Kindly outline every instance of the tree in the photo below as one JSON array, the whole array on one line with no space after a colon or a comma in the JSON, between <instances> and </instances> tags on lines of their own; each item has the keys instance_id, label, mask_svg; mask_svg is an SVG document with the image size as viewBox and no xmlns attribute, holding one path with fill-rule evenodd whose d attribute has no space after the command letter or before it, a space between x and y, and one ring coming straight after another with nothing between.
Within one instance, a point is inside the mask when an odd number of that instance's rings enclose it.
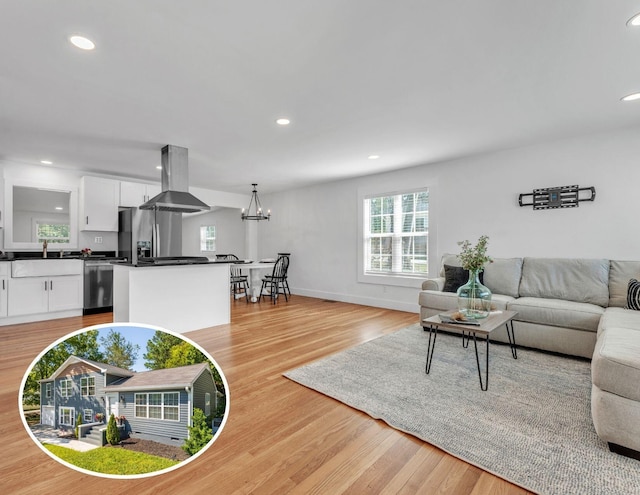
<instances>
[{"instance_id":1,"label":"tree","mask_svg":"<svg viewBox=\"0 0 640 495\"><path fill-rule=\"evenodd\" d=\"M109 418L106 431L106 441L111 445L117 445L120 441L120 437L114 414L112 413Z\"/></svg>"},{"instance_id":2,"label":"tree","mask_svg":"<svg viewBox=\"0 0 640 495\"><path fill-rule=\"evenodd\" d=\"M81 358L89 359L95 361L101 361L105 358L99 350L98 337L98 330L89 330L73 336L58 344L44 354L41 359L36 362L32 368L27 378L23 392L23 403L28 404L37 404L40 400L40 386L38 381L50 377L51 374L64 363L69 356L74 355Z\"/></svg>"},{"instance_id":3,"label":"tree","mask_svg":"<svg viewBox=\"0 0 640 495\"><path fill-rule=\"evenodd\" d=\"M102 337L100 340L104 348L105 363L125 369L131 369L137 358L139 346L128 341L118 332L111 329L106 337Z\"/></svg>"},{"instance_id":4,"label":"tree","mask_svg":"<svg viewBox=\"0 0 640 495\"><path fill-rule=\"evenodd\" d=\"M182 447L188 454L193 455L202 449L213 437L212 427L208 424L207 419L203 411L198 408L194 408L194 413L192 417L192 426L188 426L189 435Z\"/></svg>"},{"instance_id":5,"label":"tree","mask_svg":"<svg viewBox=\"0 0 640 495\"><path fill-rule=\"evenodd\" d=\"M163 369L168 367L166 364L170 356L171 350L174 346L181 344L184 341L178 337L163 331L156 331L152 339L147 342L147 352L142 356L145 360L145 368L152 370Z\"/></svg>"}]
</instances>

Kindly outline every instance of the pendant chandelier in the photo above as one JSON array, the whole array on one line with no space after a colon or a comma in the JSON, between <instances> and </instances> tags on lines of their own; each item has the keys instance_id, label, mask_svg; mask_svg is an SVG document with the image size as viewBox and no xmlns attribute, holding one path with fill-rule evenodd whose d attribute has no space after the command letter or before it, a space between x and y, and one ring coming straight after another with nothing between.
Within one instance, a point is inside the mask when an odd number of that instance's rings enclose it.
<instances>
[{"instance_id":1,"label":"pendant chandelier","mask_svg":"<svg viewBox=\"0 0 640 495\"><path fill-rule=\"evenodd\" d=\"M264 214L258 195L256 188L257 184L252 184L253 188L252 194L249 206L246 211L243 207L241 215L242 220L258 220L256 221L265 220L270 220L271 213L269 209L266 215ZM252 207L254 212L252 215Z\"/></svg>"}]
</instances>

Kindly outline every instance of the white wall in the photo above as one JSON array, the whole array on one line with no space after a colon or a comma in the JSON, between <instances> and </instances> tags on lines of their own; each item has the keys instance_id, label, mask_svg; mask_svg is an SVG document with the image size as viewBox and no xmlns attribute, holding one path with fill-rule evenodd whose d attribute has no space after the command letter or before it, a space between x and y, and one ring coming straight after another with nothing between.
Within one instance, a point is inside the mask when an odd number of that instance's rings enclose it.
<instances>
[{"instance_id":1,"label":"white wall","mask_svg":"<svg viewBox=\"0 0 640 495\"><path fill-rule=\"evenodd\" d=\"M431 193L430 271L435 274L441 254L458 251L457 241L469 239L474 242L482 234L489 235L489 254L495 257L519 257L523 256L640 259L640 233L635 202L640 182L640 168L637 163L640 152L639 127L611 133L586 136L399 171L326 184L265 196L262 202L272 210L272 220L259 225L259 257L267 257L284 250L291 252L290 283L295 293L412 311L417 310L417 289L361 283L357 282L358 194L364 191L394 192L403 187L409 189L429 185ZM518 194L531 192L534 188L573 185L596 187L596 201L580 203L578 208L536 211L518 205Z\"/></svg>"},{"instance_id":2,"label":"white wall","mask_svg":"<svg viewBox=\"0 0 640 495\"><path fill-rule=\"evenodd\" d=\"M206 256L213 257L217 254L235 254L241 259L246 258L245 226L240 217L240 209L234 208L221 208L207 213L190 216L183 216L183 256ZM216 226L216 253L200 252L200 226Z\"/></svg>"}]
</instances>

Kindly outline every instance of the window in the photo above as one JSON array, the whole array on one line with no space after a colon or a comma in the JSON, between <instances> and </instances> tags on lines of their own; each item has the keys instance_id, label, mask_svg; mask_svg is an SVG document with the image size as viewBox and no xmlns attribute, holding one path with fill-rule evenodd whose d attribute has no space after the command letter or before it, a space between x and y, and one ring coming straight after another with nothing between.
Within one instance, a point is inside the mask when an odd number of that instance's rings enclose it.
<instances>
[{"instance_id":1,"label":"window","mask_svg":"<svg viewBox=\"0 0 640 495\"><path fill-rule=\"evenodd\" d=\"M179 421L179 393L164 393L164 419L167 420Z\"/></svg>"},{"instance_id":2,"label":"window","mask_svg":"<svg viewBox=\"0 0 640 495\"><path fill-rule=\"evenodd\" d=\"M52 221L40 220L36 220L36 238L38 243L42 243L45 239L50 243L69 243L69 231L70 225L68 224L56 223Z\"/></svg>"},{"instance_id":3,"label":"window","mask_svg":"<svg viewBox=\"0 0 640 495\"><path fill-rule=\"evenodd\" d=\"M59 424L67 426L75 426L75 412L73 408L67 407L59 407Z\"/></svg>"},{"instance_id":4,"label":"window","mask_svg":"<svg viewBox=\"0 0 640 495\"><path fill-rule=\"evenodd\" d=\"M162 393L153 393L148 395L148 401L149 405L148 412L148 418L162 419Z\"/></svg>"},{"instance_id":5,"label":"window","mask_svg":"<svg viewBox=\"0 0 640 495\"><path fill-rule=\"evenodd\" d=\"M135 410L134 415L138 418L148 418L147 405L147 394L135 394Z\"/></svg>"},{"instance_id":6,"label":"window","mask_svg":"<svg viewBox=\"0 0 640 495\"><path fill-rule=\"evenodd\" d=\"M429 198L428 190L380 196L372 196L364 198L364 244L364 273L368 275L394 275L423 277L427 274Z\"/></svg>"},{"instance_id":7,"label":"window","mask_svg":"<svg viewBox=\"0 0 640 495\"><path fill-rule=\"evenodd\" d=\"M72 394L72 384L71 380L67 379L64 379L60 381L61 392L61 396L64 397L70 397Z\"/></svg>"},{"instance_id":8,"label":"window","mask_svg":"<svg viewBox=\"0 0 640 495\"><path fill-rule=\"evenodd\" d=\"M95 396L95 377L82 377L81 380L81 396Z\"/></svg>"},{"instance_id":9,"label":"window","mask_svg":"<svg viewBox=\"0 0 640 495\"><path fill-rule=\"evenodd\" d=\"M214 252L216 249L216 226L201 226L200 231L200 248L201 252L209 251Z\"/></svg>"},{"instance_id":10,"label":"window","mask_svg":"<svg viewBox=\"0 0 640 495\"><path fill-rule=\"evenodd\" d=\"M45 386L45 395L48 399L52 397L52 390L51 383L46 383Z\"/></svg>"},{"instance_id":11,"label":"window","mask_svg":"<svg viewBox=\"0 0 640 495\"><path fill-rule=\"evenodd\" d=\"M211 394L207 392L206 394L205 392L205 410L204 412L205 416L209 416L211 413Z\"/></svg>"},{"instance_id":12,"label":"window","mask_svg":"<svg viewBox=\"0 0 640 495\"><path fill-rule=\"evenodd\" d=\"M135 393L135 417L140 418L144 418L179 421L179 392L172 392L158 393Z\"/></svg>"},{"instance_id":13,"label":"window","mask_svg":"<svg viewBox=\"0 0 640 495\"><path fill-rule=\"evenodd\" d=\"M86 423L90 423L94 421L93 416L93 410L91 409L84 409L83 412L83 422Z\"/></svg>"}]
</instances>

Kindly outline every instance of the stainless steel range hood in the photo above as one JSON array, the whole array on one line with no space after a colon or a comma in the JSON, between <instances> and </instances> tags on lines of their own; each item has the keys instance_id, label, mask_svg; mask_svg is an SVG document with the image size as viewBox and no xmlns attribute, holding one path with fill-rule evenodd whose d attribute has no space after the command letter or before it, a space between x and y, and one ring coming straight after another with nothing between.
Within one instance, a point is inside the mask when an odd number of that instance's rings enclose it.
<instances>
[{"instance_id":1,"label":"stainless steel range hood","mask_svg":"<svg viewBox=\"0 0 640 495\"><path fill-rule=\"evenodd\" d=\"M188 192L189 181L188 176L188 149L172 145L168 145L162 148L161 156L162 160L162 172L161 176L162 192L139 207L143 210L152 210L185 213L193 213L211 210L209 206Z\"/></svg>"}]
</instances>

